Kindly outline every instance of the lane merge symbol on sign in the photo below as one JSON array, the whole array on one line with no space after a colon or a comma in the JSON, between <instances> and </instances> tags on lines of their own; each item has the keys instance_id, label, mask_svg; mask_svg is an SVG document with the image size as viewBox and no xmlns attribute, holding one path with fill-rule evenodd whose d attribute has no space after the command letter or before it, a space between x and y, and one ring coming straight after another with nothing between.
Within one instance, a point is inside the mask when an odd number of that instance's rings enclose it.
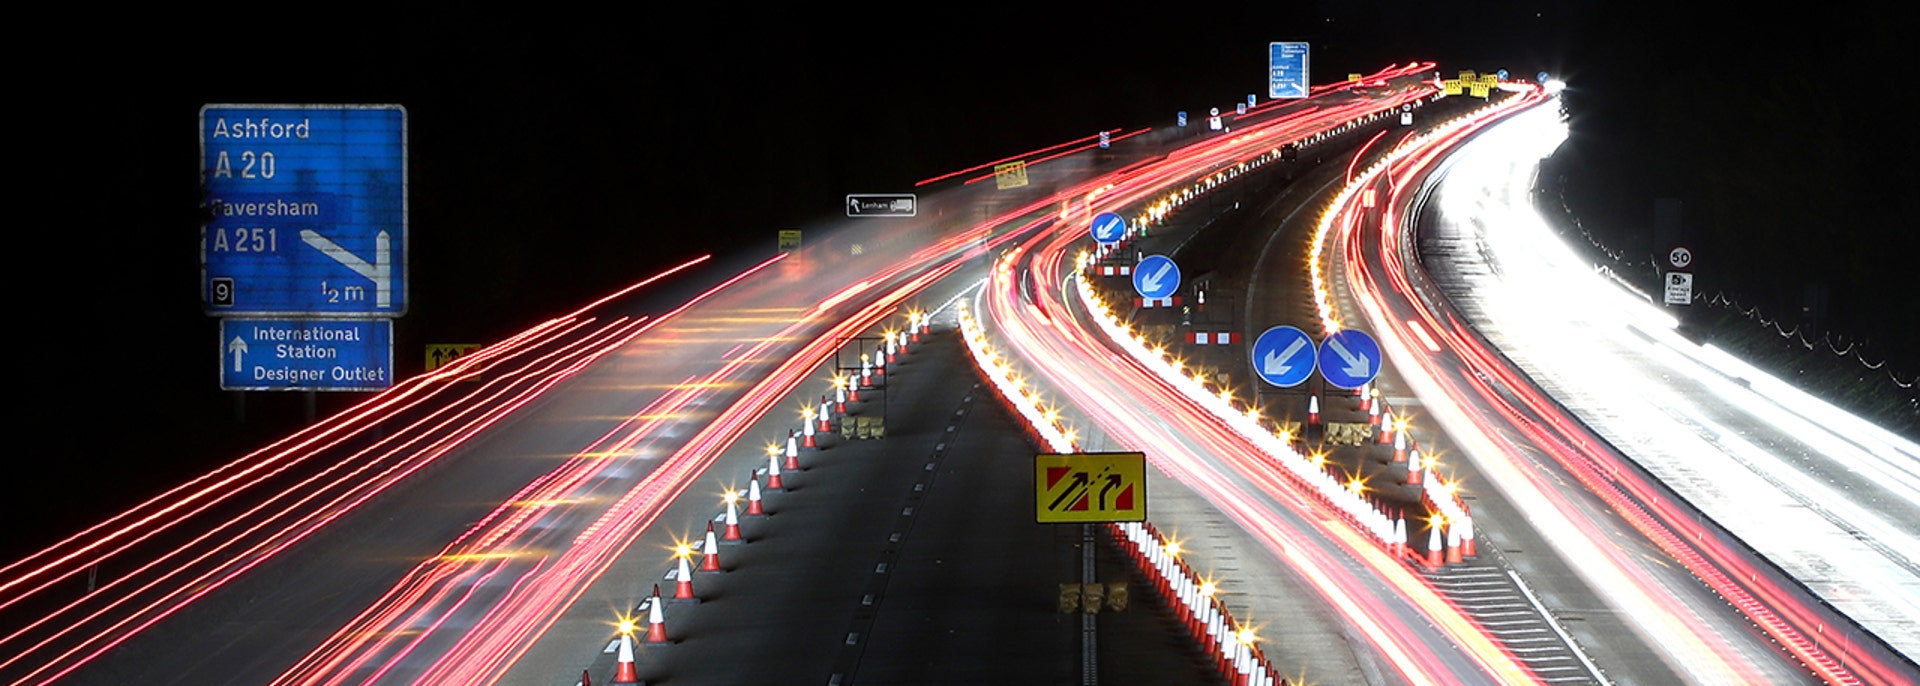
<instances>
[{"instance_id":1,"label":"lane merge symbol on sign","mask_svg":"<svg viewBox=\"0 0 1920 686\"><path fill-rule=\"evenodd\" d=\"M1364 332L1350 329L1334 332L1322 342L1318 355L1318 365L1323 376L1329 385L1348 390L1360 388L1375 378L1381 370L1381 353L1377 341Z\"/></svg>"},{"instance_id":2,"label":"lane merge symbol on sign","mask_svg":"<svg viewBox=\"0 0 1920 686\"><path fill-rule=\"evenodd\" d=\"M1040 454L1035 457L1035 488L1036 522L1041 523L1140 522L1146 518L1145 467L1144 453L1103 453Z\"/></svg>"},{"instance_id":3,"label":"lane merge symbol on sign","mask_svg":"<svg viewBox=\"0 0 1920 686\"><path fill-rule=\"evenodd\" d=\"M1253 369L1257 375L1268 383L1278 387L1286 388L1296 386L1308 379L1316 367L1315 347L1307 334L1298 328L1287 326L1275 326L1262 333L1250 348Z\"/></svg>"}]
</instances>

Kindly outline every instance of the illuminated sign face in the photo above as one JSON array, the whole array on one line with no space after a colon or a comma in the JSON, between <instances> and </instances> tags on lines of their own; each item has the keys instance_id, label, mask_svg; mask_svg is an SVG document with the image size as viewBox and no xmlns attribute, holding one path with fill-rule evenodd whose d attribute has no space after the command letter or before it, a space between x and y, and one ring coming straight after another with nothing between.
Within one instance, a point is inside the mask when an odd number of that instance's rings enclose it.
<instances>
[{"instance_id":1,"label":"illuminated sign face","mask_svg":"<svg viewBox=\"0 0 1920 686\"><path fill-rule=\"evenodd\" d=\"M1274 42L1269 44L1269 99L1291 99L1309 97L1309 64L1310 48L1307 42Z\"/></svg>"},{"instance_id":2,"label":"illuminated sign face","mask_svg":"<svg viewBox=\"0 0 1920 686\"><path fill-rule=\"evenodd\" d=\"M1144 453L1077 453L1073 454L1042 454L1035 457L1036 521L1040 523L1065 523L1145 521L1146 511Z\"/></svg>"},{"instance_id":3,"label":"illuminated sign face","mask_svg":"<svg viewBox=\"0 0 1920 686\"><path fill-rule=\"evenodd\" d=\"M208 313L222 316L273 316L398 317L407 309L407 226L406 111L397 105L207 105L200 112L201 171L210 207L201 242L202 290Z\"/></svg>"}]
</instances>

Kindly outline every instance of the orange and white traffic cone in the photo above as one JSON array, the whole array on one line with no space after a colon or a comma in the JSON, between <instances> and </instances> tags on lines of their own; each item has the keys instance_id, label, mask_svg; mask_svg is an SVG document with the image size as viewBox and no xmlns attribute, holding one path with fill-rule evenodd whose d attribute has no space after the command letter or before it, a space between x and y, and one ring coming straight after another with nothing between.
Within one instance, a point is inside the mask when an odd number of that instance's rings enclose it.
<instances>
[{"instance_id":1,"label":"orange and white traffic cone","mask_svg":"<svg viewBox=\"0 0 1920 686\"><path fill-rule=\"evenodd\" d=\"M798 472L801 468L797 458L798 453L796 441L791 430L790 431L785 452L786 458L785 469Z\"/></svg>"},{"instance_id":2,"label":"orange and white traffic cone","mask_svg":"<svg viewBox=\"0 0 1920 686\"><path fill-rule=\"evenodd\" d=\"M1478 556L1475 543L1472 517L1470 515L1460 520L1460 535L1462 542L1462 549L1461 554L1469 558Z\"/></svg>"},{"instance_id":3,"label":"orange and white traffic cone","mask_svg":"<svg viewBox=\"0 0 1920 686\"><path fill-rule=\"evenodd\" d=\"M1390 551L1397 557L1405 554L1407 547L1407 531L1404 517L1395 517L1391 536Z\"/></svg>"},{"instance_id":4,"label":"orange and white traffic cone","mask_svg":"<svg viewBox=\"0 0 1920 686\"><path fill-rule=\"evenodd\" d=\"M690 550L687 554L675 555L678 559L678 566L676 570L676 591L673 599L678 602L688 602L697 603L699 599L694 593L692 582L691 566L689 561Z\"/></svg>"},{"instance_id":5,"label":"orange and white traffic cone","mask_svg":"<svg viewBox=\"0 0 1920 686\"><path fill-rule=\"evenodd\" d=\"M647 639L647 643L658 644L669 642L664 623L664 616L663 605L657 583L653 589L651 600L649 604L649 625Z\"/></svg>"},{"instance_id":6,"label":"orange and white traffic cone","mask_svg":"<svg viewBox=\"0 0 1920 686\"><path fill-rule=\"evenodd\" d=\"M1308 414L1307 424L1310 426L1319 426L1321 422L1320 410L1318 400L1318 395L1316 394L1309 397Z\"/></svg>"},{"instance_id":7,"label":"orange and white traffic cone","mask_svg":"<svg viewBox=\"0 0 1920 686\"><path fill-rule=\"evenodd\" d=\"M1379 438L1378 443L1384 445L1391 443L1395 435L1394 419L1391 411L1383 411L1381 418Z\"/></svg>"},{"instance_id":8,"label":"orange and white traffic cone","mask_svg":"<svg viewBox=\"0 0 1920 686\"><path fill-rule=\"evenodd\" d=\"M750 481L747 516L764 516L766 513L763 506L757 470L753 475Z\"/></svg>"},{"instance_id":9,"label":"orange and white traffic cone","mask_svg":"<svg viewBox=\"0 0 1920 686\"><path fill-rule=\"evenodd\" d=\"M611 683L615 686L633 686L641 683L635 664L631 636L622 634L618 655L618 661L615 674ZM590 686L587 676L583 673L582 686Z\"/></svg>"},{"instance_id":10,"label":"orange and white traffic cone","mask_svg":"<svg viewBox=\"0 0 1920 686\"><path fill-rule=\"evenodd\" d=\"M768 472L769 476L769 480L766 488L769 490L784 490L781 475L779 462L775 457L770 455Z\"/></svg>"},{"instance_id":11,"label":"orange and white traffic cone","mask_svg":"<svg viewBox=\"0 0 1920 686\"><path fill-rule=\"evenodd\" d=\"M803 421L803 438L801 447L811 449L818 448L815 436L816 432L814 427L814 423L810 417Z\"/></svg>"},{"instance_id":12,"label":"orange and white traffic cone","mask_svg":"<svg viewBox=\"0 0 1920 686\"><path fill-rule=\"evenodd\" d=\"M743 541L739 524L736 496L730 494L726 502L727 507L725 515L724 540L731 542Z\"/></svg>"},{"instance_id":13,"label":"orange and white traffic cone","mask_svg":"<svg viewBox=\"0 0 1920 686\"><path fill-rule=\"evenodd\" d=\"M1393 461L1397 463L1401 463L1406 462L1408 445L1406 431L1401 431L1396 433L1393 439L1394 444Z\"/></svg>"},{"instance_id":14,"label":"orange and white traffic cone","mask_svg":"<svg viewBox=\"0 0 1920 686\"><path fill-rule=\"evenodd\" d=\"M707 526L702 552L703 559L701 571L706 572L719 572L724 571L719 559L719 550L713 525L710 520Z\"/></svg>"},{"instance_id":15,"label":"orange and white traffic cone","mask_svg":"<svg viewBox=\"0 0 1920 686\"><path fill-rule=\"evenodd\" d=\"M1420 470L1422 458L1418 450L1410 451L1407 461L1408 467L1407 485L1417 485L1421 484L1421 472Z\"/></svg>"},{"instance_id":16,"label":"orange and white traffic cone","mask_svg":"<svg viewBox=\"0 0 1920 686\"><path fill-rule=\"evenodd\" d=\"M1457 523L1450 523L1447 528L1448 546L1446 559L1449 564L1459 564L1463 562L1462 553L1462 541L1460 528Z\"/></svg>"},{"instance_id":17,"label":"orange and white traffic cone","mask_svg":"<svg viewBox=\"0 0 1920 686\"><path fill-rule=\"evenodd\" d=\"M831 428L827 396L823 395L818 410L817 418L818 422L818 426L817 430L820 432L831 432Z\"/></svg>"},{"instance_id":18,"label":"orange and white traffic cone","mask_svg":"<svg viewBox=\"0 0 1920 686\"><path fill-rule=\"evenodd\" d=\"M1430 525L1430 534L1427 546L1427 561L1430 566L1436 568L1442 566L1444 545L1438 525Z\"/></svg>"}]
</instances>

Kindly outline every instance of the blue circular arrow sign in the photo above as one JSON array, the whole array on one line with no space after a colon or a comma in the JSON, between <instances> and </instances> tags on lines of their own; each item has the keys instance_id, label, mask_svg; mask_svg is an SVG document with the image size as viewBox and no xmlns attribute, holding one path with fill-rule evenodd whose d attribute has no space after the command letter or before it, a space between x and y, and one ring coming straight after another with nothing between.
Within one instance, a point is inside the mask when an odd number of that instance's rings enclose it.
<instances>
[{"instance_id":1,"label":"blue circular arrow sign","mask_svg":"<svg viewBox=\"0 0 1920 686\"><path fill-rule=\"evenodd\" d=\"M1255 374L1270 384L1284 388L1296 386L1307 380L1315 369L1316 354L1311 338L1300 329L1290 326L1275 326L1262 333L1250 347L1252 367Z\"/></svg>"},{"instance_id":2,"label":"blue circular arrow sign","mask_svg":"<svg viewBox=\"0 0 1920 686\"><path fill-rule=\"evenodd\" d=\"M1178 267L1170 258L1160 255L1151 255L1142 259L1134 268L1132 278L1137 292L1144 298L1165 298L1176 292L1180 284L1181 277Z\"/></svg>"},{"instance_id":3,"label":"blue circular arrow sign","mask_svg":"<svg viewBox=\"0 0 1920 686\"><path fill-rule=\"evenodd\" d=\"M1380 371L1382 363L1379 345L1374 338L1364 332L1356 330L1341 330L1330 335L1321 344L1318 354L1318 367L1329 385L1344 389L1356 389L1373 380Z\"/></svg>"},{"instance_id":4,"label":"blue circular arrow sign","mask_svg":"<svg viewBox=\"0 0 1920 686\"><path fill-rule=\"evenodd\" d=\"M1126 221L1119 215L1112 212L1103 212L1094 217L1090 226L1092 236L1095 241L1102 244L1110 244L1117 243L1124 235L1126 228Z\"/></svg>"}]
</instances>

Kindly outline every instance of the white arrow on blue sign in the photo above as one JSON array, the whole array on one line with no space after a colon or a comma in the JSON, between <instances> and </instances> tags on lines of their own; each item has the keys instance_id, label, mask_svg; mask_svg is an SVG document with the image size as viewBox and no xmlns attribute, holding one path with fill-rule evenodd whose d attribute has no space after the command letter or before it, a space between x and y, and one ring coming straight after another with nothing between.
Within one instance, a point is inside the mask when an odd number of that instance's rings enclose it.
<instances>
[{"instance_id":1,"label":"white arrow on blue sign","mask_svg":"<svg viewBox=\"0 0 1920 686\"><path fill-rule=\"evenodd\" d=\"M1104 212L1095 216L1091 223L1091 235L1096 242L1103 244L1113 244L1119 242L1124 235L1126 228L1125 220L1118 214L1110 212Z\"/></svg>"},{"instance_id":2,"label":"white arrow on blue sign","mask_svg":"<svg viewBox=\"0 0 1920 686\"><path fill-rule=\"evenodd\" d=\"M1310 337L1300 329L1289 326L1275 326L1262 333L1250 348L1253 369L1260 378L1275 386L1285 388L1299 385L1310 377L1316 366L1316 357Z\"/></svg>"},{"instance_id":3,"label":"white arrow on blue sign","mask_svg":"<svg viewBox=\"0 0 1920 686\"><path fill-rule=\"evenodd\" d=\"M1133 281L1137 291L1143 298L1166 298L1176 292L1180 284L1181 276L1178 268L1174 261L1164 255L1150 255L1140 260L1133 270Z\"/></svg>"},{"instance_id":4,"label":"white arrow on blue sign","mask_svg":"<svg viewBox=\"0 0 1920 686\"><path fill-rule=\"evenodd\" d=\"M1329 385L1344 389L1356 389L1368 383L1377 376L1381 368L1381 356L1378 344L1370 335L1358 330L1341 330L1330 335L1322 342L1318 354L1318 367Z\"/></svg>"}]
</instances>

